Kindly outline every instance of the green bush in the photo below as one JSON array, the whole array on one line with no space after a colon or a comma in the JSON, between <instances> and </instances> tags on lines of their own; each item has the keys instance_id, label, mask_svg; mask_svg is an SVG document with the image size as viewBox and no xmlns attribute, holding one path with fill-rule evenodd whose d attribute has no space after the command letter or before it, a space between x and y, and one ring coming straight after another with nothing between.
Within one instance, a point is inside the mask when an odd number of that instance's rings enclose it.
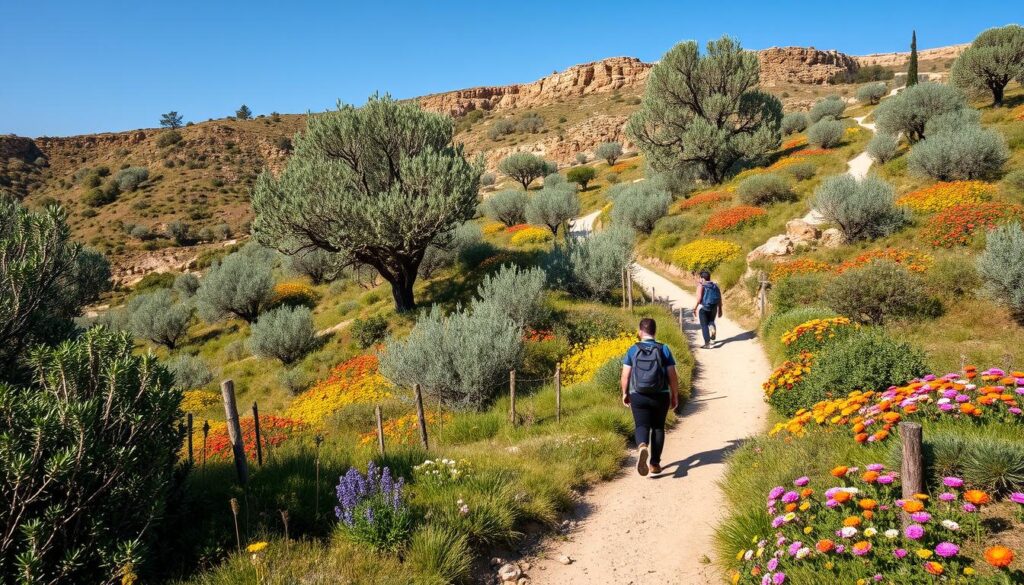
<instances>
[{"instance_id":1,"label":"green bush","mask_svg":"<svg viewBox=\"0 0 1024 585\"><path fill-rule=\"evenodd\" d=\"M622 145L618 142L607 142L598 145L595 149L595 157L605 160L609 166L614 165L617 159L621 157L623 153Z\"/></svg>"},{"instance_id":2,"label":"green bush","mask_svg":"<svg viewBox=\"0 0 1024 585\"><path fill-rule=\"evenodd\" d=\"M575 156L575 161L578 165L582 165L588 163L588 155L584 152L577 152Z\"/></svg>"},{"instance_id":3,"label":"green bush","mask_svg":"<svg viewBox=\"0 0 1024 585\"><path fill-rule=\"evenodd\" d=\"M945 297L951 300L959 300L973 297L982 284L975 264L968 258L958 255L938 258L925 275L926 286L932 294Z\"/></svg>"},{"instance_id":4,"label":"green bush","mask_svg":"<svg viewBox=\"0 0 1024 585\"><path fill-rule=\"evenodd\" d=\"M900 264L887 260L878 260L859 267L850 269L837 276L826 285L824 294L827 304L838 312L858 322L881 325L891 318L916 316L931 317L941 313L941 307L936 299L928 295L921 277L912 273Z\"/></svg>"},{"instance_id":5,"label":"green bush","mask_svg":"<svg viewBox=\"0 0 1024 585\"><path fill-rule=\"evenodd\" d=\"M941 181L969 180L990 178L997 175L1011 155L1001 134L996 131L973 126L939 132L914 145L908 157L908 167L913 173Z\"/></svg>"},{"instance_id":6,"label":"green bush","mask_svg":"<svg viewBox=\"0 0 1024 585\"><path fill-rule=\"evenodd\" d=\"M121 190L125 192L135 191L142 183L148 180L149 174L148 169L144 167L129 167L119 171L114 177L114 181Z\"/></svg>"},{"instance_id":7,"label":"green bush","mask_svg":"<svg viewBox=\"0 0 1024 585\"><path fill-rule=\"evenodd\" d=\"M532 181L557 171L557 165L533 154L526 152L515 152L499 162L498 171L518 182L527 190Z\"/></svg>"},{"instance_id":8,"label":"green bush","mask_svg":"<svg viewBox=\"0 0 1024 585\"><path fill-rule=\"evenodd\" d=\"M516 123L516 129L518 132L535 134L541 131L545 125L545 120L541 115L535 112L528 112L530 113L523 114Z\"/></svg>"},{"instance_id":9,"label":"green bush","mask_svg":"<svg viewBox=\"0 0 1024 585\"><path fill-rule=\"evenodd\" d=\"M263 313L252 326L247 344L253 355L263 358L276 358L286 365L291 364L300 359L315 348L317 343L315 328L310 310L302 306L296 307L282 306Z\"/></svg>"},{"instance_id":10,"label":"green bush","mask_svg":"<svg viewBox=\"0 0 1024 585\"><path fill-rule=\"evenodd\" d=\"M422 579L424 583L455 583L468 582L473 562L472 552L465 536L444 527L425 525L413 533L404 559L413 569L418 579Z\"/></svg>"},{"instance_id":11,"label":"green bush","mask_svg":"<svg viewBox=\"0 0 1024 585\"><path fill-rule=\"evenodd\" d=\"M166 361L164 365L173 377L175 388L183 391L192 390L203 387L213 380L213 376L207 364L202 358L188 354L181 354Z\"/></svg>"},{"instance_id":12,"label":"green bush","mask_svg":"<svg viewBox=\"0 0 1024 585\"><path fill-rule=\"evenodd\" d=\"M358 318L353 321L350 328L352 338L360 348L365 349L369 348L384 340L387 335L389 327L386 319L378 314L364 319Z\"/></svg>"},{"instance_id":13,"label":"green bush","mask_svg":"<svg viewBox=\"0 0 1024 585\"><path fill-rule=\"evenodd\" d=\"M544 286L547 278L545 273L541 268L520 269L512 265L503 265L497 272L486 275L477 290L477 296L473 304L474 310L483 305L489 305L493 312L507 317L518 327L535 326L545 319L548 312L543 298Z\"/></svg>"},{"instance_id":14,"label":"green bush","mask_svg":"<svg viewBox=\"0 0 1024 585\"><path fill-rule=\"evenodd\" d=\"M590 299L609 298L613 291L620 289L622 271L633 261L634 251L635 235L630 229L619 226L596 233L586 238L572 238L564 246L556 247L546 258L547 272L552 285L577 297Z\"/></svg>"},{"instance_id":15,"label":"green bush","mask_svg":"<svg viewBox=\"0 0 1024 585\"><path fill-rule=\"evenodd\" d=\"M220 320L232 315L251 323L255 322L260 313L268 307L273 299L272 254L270 257L257 251L247 251L247 247L226 257L223 261L213 263L196 293L196 299L201 317L210 322Z\"/></svg>"},{"instance_id":16,"label":"green bush","mask_svg":"<svg viewBox=\"0 0 1024 585\"><path fill-rule=\"evenodd\" d=\"M498 140L507 135L514 133L516 128L516 125L514 121L510 119L500 119L494 121L492 125L488 128L487 135L492 140Z\"/></svg>"},{"instance_id":17,"label":"green bush","mask_svg":"<svg viewBox=\"0 0 1024 585\"><path fill-rule=\"evenodd\" d=\"M869 176L860 181L847 174L826 178L816 190L814 195L813 208L819 211L826 220L837 225L849 242L886 236L896 232L908 222L908 213L896 205L893 187L883 180L875 176Z\"/></svg>"},{"instance_id":18,"label":"green bush","mask_svg":"<svg viewBox=\"0 0 1024 585\"><path fill-rule=\"evenodd\" d=\"M813 305L821 299L822 291L826 279L824 275L816 273L796 274L787 277L772 285L769 294L769 300L776 313L785 313L804 305Z\"/></svg>"},{"instance_id":19,"label":"green bush","mask_svg":"<svg viewBox=\"0 0 1024 585\"><path fill-rule=\"evenodd\" d=\"M925 137L930 137L945 132L958 132L965 129L979 127L981 123L981 116L979 111L968 107L944 113L930 118L925 125Z\"/></svg>"},{"instance_id":20,"label":"green bush","mask_svg":"<svg viewBox=\"0 0 1024 585\"><path fill-rule=\"evenodd\" d=\"M184 298L190 298L194 296L200 285L200 282L195 273L183 273L174 278L173 289Z\"/></svg>"},{"instance_id":21,"label":"green bush","mask_svg":"<svg viewBox=\"0 0 1024 585\"><path fill-rule=\"evenodd\" d=\"M785 166L785 171L799 181L809 179L815 176L816 172L816 164L809 162L803 162Z\"/></svg>"},{"instance_id":22,"label":"green bush","mask_svg":"<svg viewBox=\"0 0 1024 585\"><path fill-rule=\"evenodd\" d=\"M161 132L158 137L156 143L159 148L165 148L181 142L182 138L181 134L175 130L172 129Z\"/></svg>"},{"instance_id":23,"label":"green bush","mask_svg":"<svg viewBox=\"0 0 1024 585\"><path fill-rule=\"evenodd\" d=\"M654 183L646 182L632 183L616 186L609 191L608 196L612 202L611 219L616 225L626 226L635 231L646 234L651 233L657 221L666 214L672 199L668 191L661 188Z\"/></svg>"},{"instance_id":24,"label":"green bush","mask_svg":"<svg viewBox=\"0 0 1024 585\"><path fill-rule=\"evenodd\" d=\"M502 222L507 226L513 226L525 222L525 212L528 199L526 192L515 189L506 189L493 194L483 201L481 205L483 214L494 220Z\"/></svg>"},{"instance_id":25,"label":"green bush","mask_svg":"<svg viewBox=\"0 0 1024 585\"><path fill-rule=\"evenodd\" d=\"M189 304L175 302L172 292L166 288L136 296L127 304L130 317L130 328L136 336L161 345L173 350L186 336L195 309Z\"/></svg>"},{"instance_id":26,"label":"green bush","mask_svg":"<svg viewBox=\"0 0 1024 585\"><path fill-rule=\"evenodd\" d=\"M494 173L486 172L481 175L480 184L483 186L490 186L494 185L496 181L496 177Z\"/></svg>"},{"instance_id":27,"label":"green bush","mask_svg":"<svg viewBox=\"0 0 1024 585\"><path fill-rule=\"evenodd\" d=\"M841 96L833 95L820 100L814 104L808 114L808 119L810 123L815 124L826 117L830 116L834 119L840 118L845 110L846 104Z\"/></svg>"},{"instance_id":28,"label":"green bush","mask_svg":"<svg viewBox=\"0 0 1024 585\"><path fill-rule=\"evenodd\" d=\"M926 82L916 84L906 88L895 96L885 100L875 109L875 118L878 131L896 136L903 133L912 143L924 138L926 125L931 118L968 107L963 95L953 87L943 84Z\"/></svg>"},{"instance_id":29,"label":"green bush","mask_svg":"<svg viewBox=\"0 0 1024 585\"><path fill-rule=\"evenodd\" d=\"M867 146L867 152L872 159L879 164L883 164L895 158L899 147L899 140L893 135L879 132L870 140Z\"/></svg>"},{"instance_id":30,"label":"green bush","mask_svg":"<svg viewBox=\"0 0 1024 585\"><path fill-rule=\"evenodd\" d=\"M566 222L578 216L580 212L580 204L579 197L574 187L549 180L561 175L552 175L545 179L543 188L529 199L526 206L526 218L531 224L547 226L551 230L553 235L557 235L558 228Z\"/></svg>"},{"instance_id":31,"label":"green bush","mask_svg":"<svg viewBox=\"0 0 1024 585\"><path fill-rule=\"evenodd\" d=\"M888 87L886 83L882 82L877 82L865 85L859 88L856 94L857 100L864 104L868 104L873 105L878 104L880 100L888 94Z\"/></svg>"},{"instance_id":32,"label":"green bush","mask_svg":"<svg viewBox=\"0 0 1024 585\"><path fill-rule=\"evenodd\" d=\"M1007 307L1018 321L1024 322L1024 247L1024 230L1019 222L997 227L987 234L985 249L977 260L978 272L988 295L996 302Z\"/></svg>"},{"instance_id":33,"label":"green bush","mask_svg":"<svg viewBox=\"0 0 1024 585\"><path fill-rule=\"evenodd\" d=\"M845 130L845 123L829 118L823 118L814 124L808 129L807 133L808 143L824 148L831 148L838 145L842 141Z\"/></svg>"},{"instance_id":34,"label":"green bush","mask_svg":"<svg viewBox=\"0 0 1024 585\"><path fill-rule=\"evenodd\" d=\"M587 166L580 166L572 168L568 171L566 177L570 181L578 184L582 190L586 190L589 182L596 178L598 172L593 167Z\"/></svg>"},{"instance_id":35,"label":"green bush","mask_svg":"<svg viewBox=\"0 0 1024 585\"><path fill-rule=\"evenodd\" d=\"M192 243L193 239L191 233L190 227L188 223L181 221L172 221L167 224L167 235L174 241L176 245L183 246Z\"/></svg>"},{"instance_id":36,"label":"green bush","mask_svg":"<svg viewBox=\"0 0 1024 585\"><path fill-rule=\"evenodd\" d=\"M105 190L98 188L91 188L82 197L81 202L91 207L100 207L109 204L116 200L116 196Z\"/></svg>"},{"instance_id":37,"label":"green bush","mask_svg":"<svg viewBox=\"0 0 1024 585\"><path fill-rule=\"evenodd\" d=\"M605 174L605 179L610 185L614 185L618 183L620 179L618 173L613 172L609 172Z\"/></svg>"},{"instance_id":38,"label":"green bush","mask_svg":"<svg viewBox=\"0 0 1024 585\"><path fill-rule=\"evenodd\" d=\"M340 256L319 248L315 248L298 252L288 257L288 267L290 272L297 275L308 277L314 285L318 285L333 281L341 275L345 260Z\"/></svg>"},{"instance_id":39,"label":"green bush","mask_svg":"<svg viewBox=\"0 0 1024 585\"><path fill-rule=\"evenodd\" d=\"M425 252L419 268L419 275L426 278L433 276L437 271L452 265L469 250L481 244L482 238L482 233L478 225L474 223L465 223L454 230L450 238L446 237L437 239Z\"/></svg>"},{"instance_id":40,"label":"green bush","mask_svg":"<svg viewBox=\"0 0 1024 585\"><path fill-rule=\"evenodd\" d=\"M781 176L771 173L750 176L740 183L737 189L741 203L762 206L778 202L791 201L796 198L789 185Z\"/></svg>"},{"instance_id":41,"label":"green bush","mask_svg":"<svg viewBox=\"0 0 1024 585\"><path fill-rule=\"evenodd\" d=\"M809 125L808 119L806 114L802 112L792 112L787 114L782 118L781 127L783 134L787 135L804 131Z\"/></svg>"},{"instance_id":42,"label":"green bush","mask_svg":"<svg viewBox=\"0 0 1024 585\"><path fill-rule=\"evenodd\" d=\"M1024 195L1024 169L1017 169L1007 173L1003 179L1003 183L1008 187L1014 191L1016 191L1018 196Z\"/></svg>"}]
</instances>

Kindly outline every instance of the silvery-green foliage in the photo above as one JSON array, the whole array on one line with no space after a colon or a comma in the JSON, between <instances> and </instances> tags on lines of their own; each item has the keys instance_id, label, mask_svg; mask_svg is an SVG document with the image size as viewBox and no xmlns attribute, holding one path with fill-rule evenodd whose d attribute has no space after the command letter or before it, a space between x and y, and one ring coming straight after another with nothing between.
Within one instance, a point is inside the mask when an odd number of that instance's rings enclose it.
<instances>
[{"instance_id":1,"label":"silvery-green foliage","mask_svg":"<svg viewBox=\"0 0 1024 585\"><path fill-rule=\"evenodd\" d=\"M967 126L939 132L914 145L908 156L908 167L911 172L941 181L967 180L989 178L997 175L1011 155L1002 134L997 131L974 126Z\"/></svg>"},{"instance_id":2,"label":"silvery-green foliage","mask_svg":"<svg viewBox=\"0 0 1024 585\"><path fill-rule=\"evenodd\" d=\"M878 104L880 100L888 94L888 85L884 82L868 83L860 87L856 94L857 100L863 104L869 104L871 105Z\"/></svg>"},{"instance_id":3,"label":"silvery-green foliage","mask_svg":"<svg viewBox=\"0 0 1024 585\"><path fill-rule=\"evenodd\" d=\"M247 345L254 356L266 358L275 358L287 365L299 360L316 347L316 332L310 310L303 306L282 306L263 313L252 326Z\"/></svg>"},{"instance_id":4,"label":"silvery-green foliage","mask_svg":"<svg viewBox=\"0 0 1024 585\"><path fill-rule=\"evenodd\" d=\"M807 131L807 138L809 143L823 148L831 148L839 144L842 140L845 130L845 123L826 117L813 124Z\"/></svg>"},{"instance_id":5,"label":"silvery-green foliage","mask_svg":"<svg viewBox=\"0 0 1024 585\"><path fill-rule=\"evenodd\" d=\"M535 180L557 171L557 165L533 154L528 152L516 152L503 159L498 166L499 171L522 185L524 190L528 189L530 183Z\"/></svg>"},{"instance_id":6,"label":"silvery-green foliage","mask_svg":"<svg viewBox=\"0 0 1024 585\"><path fill-rule=\"evenodd\" d=\"M957 87L976 92L991 92L994 105L1002 105L1005 87L1014 78L1020 83L1024 83L1024 27L1015 24L984 31L954 61L950 74L950 80Z\"/></svg>"},{"instance_id":7,"label":"silvery-green foliage","mask_svg":"<svg viewBox=\"0 0 1024 585\"><path fill-rule=\"evenodd\" d=\"M486 303L474 306L472 310L460 308L446 316L437 305L421 315L408 336L402 339L389 338L380 357L380 372L399 387L409 388L418 383L428 395L450 408L481 409L499 395L507 391L508 372L518 363L522 350L522 329L505 315Z\"/></svg>"},{"instance_id":8,"label":"silvery-green foliage","mask_svg":"<svg viewBox=\"0 0 1024 585\"><path fill-rule=\"evenodd\" d=\"M144 182L149 179L149 173L147 168L143 167L128 167L117 172L114 177L113 181L117 184L121 191L127 192L134 191Z\"/></svg>"},{"instance_id":9,"label":"silvery-green foliage","mask_svg":"<svg viewBox=\"0 0 1024 585\"><path fill-rule=\"evenodd\" d=\"M874 111L878 131L896 136L901 133L913 143L924 138L927 122L934 117L968 107L963 95L956 89L948 85L931 82L925 82L909 86L895 96L885 100Z\"/></svg>"},{"instance_id":10,"label":"silvery-green foliage","mask_svg":"<svg viewBox=\"0 0 1024 585\"><path fill-rule=\"evenodd\" d=\"M1008 307L1018 321L1024 322L1024 247L1024 231L1020 223L1011 223L997 228L987 233L985 250L977 259L978 271L988 295L999 303Z\"/></svg>"},{"instance_id":11,"label":"silvery-green foliage","mask_svg":"<svg viewBox=\"0 0 1024 585\"><path fill-rule=\"evenodd\" d=\"M876 176L869 176L859 181L850 175L845 174L828 177L815 191L813 206L828 221L837 225L849 241L877 238L893 234L908 222L907 212L896 205L894 188L889 184Z\"/></svg>"},{"instance_id":12,"label":"silvery-green foliage","mask_svg":"<svg viewBox=\"0 0 1024 585\"><path fill-rule=\"evenodd\" d=\"M213 375L207 364L202 358L188 354L181 354L165 361L164 365L174 378L174 387L183 391L196 389L204 386L213 380Z\"/></svg>"},{"instance_id":13,"label":"silvery-green foliage","mask_svg":"<svg viewBox=\"0 0 1024 585\"><path fill-rule=\"evenodd\" d=\"M546 264L547 273L552 286L566 291L579 298L596 299L609 298L613 291L620 288L622 271L633 262L636 233L629 228L619 225L614 226L586 237L570 239L565 246L556 248L549 254Z\"/></svg>"},{"instance_id":14,"label":"silvery-green foliage","mask_svg":"<svg viewBox=\"0 0 1024 585\"><path fill-rule=\"evenodd\" d=\"M567 178L559 173L555 172L546 175L543 179L543 187L555 187L565 185L569 185Z\"/></svg>"},{"instance_id":15,"label":"silvery-green foliage","mask_svg":"<svg viewBox=\"0 0 1024 585\"><path fill-rule=\"evenodd\" d=\"M477 296L472 306L474 311L485 304L489 304L494 312L504 315L519 327L534 326L543 320L547 313L543 294L547 276L541 268L520 269L512 265L504 265L496 272L485 276L477 291Z\"/></svg>"},{"instance_id":16,"label":"silvery-green foliage","mask_svg":"<svg viewBox=\"0 0 1024 585\"><path fill-rule=\"evenodd\" d=\"M808 127L809 123L806 113L801 112L792 112L784 115L781 122L781 130L783 134L787 135L804 131Z\"/></svg>"},{"instance_id":17,"label":"silvery-green foliage","mask_svg":"<svg viewBox=\"0 0 1024 585\"><path fill-rule=\"evenodd\" d=\"M672 198L668 191L655 182L630 183L616 186L609 190L608 195L612 202L611 218L613 223L627 227L634 231L646 234L653 232L655 223L667 213Z\"/></svg>"},{"instance_id":18,"label":"silvery-green foliage","mask_svg":"<svg viewBox=\"0 0 1024 585\"><path fill-rule=\"evenodd\" d=\"M526 218L525 213L528 198L526 192L515 189L506 189L493 194L485 199L481 205L484 215L492 219L503 223L507 226L511 226L524 223Z\"/></svg>"},{"instance_id":19,"label":"silvery-green foliage","mask_svg":"<svg viewBox=\"0 0 1024 585\"><path fill-rule=\"evenodd\" d=\"M841 96L833 95L822 99L814 104L808 114L809 121L813 124L818 122L824 118L830 116L834 119L838 119L845 110L846 104Z\"/></svg>"},{"instance_id":20,"label":"silvery-green foliage","mask_svg":"<svg viewBox=\"0 0 1024 585\"><path fill-rule=\"evenodd\" d=\"M788 182L781 176L775 173L766 173L751 176L741 181L737 189L740 200L747 205L756 205L761 206L784 201L789 201L795 199L795 195L791 189Z\"/></svg>"},{"instance_id":21,"label":"silvery-green foliage","mask_svg":"<svg viewBox=\"0 0 1024 585\"><path fill-rule=\"evenodd\" d=\"M137 337L174 349L185 337L195 308L189 303L179 303L175 301L173 293L167 289L160 289L155 291L137 296L128 303L128 309L130 316L130 328Z\"/></svg>"},{"instance_id":22,"label":"silvery-green foliage","mask_svg":"<svg viewBox=\"0 0 1024 585\"><path fill-rule=\"evenodd\" d=\"M531 224L547 226L556 236L558 227L567 221L579 215L580 209L579 197L575 187L562 180L549 182L546 178L542 189L533 195L526 204L526 218Z\"/></svg>"},{"instance_id":23,"label":"silvery-green foliage","mask_svg":"<svg viewBox=\"0 0 1024 585\"><path fill-rule=\"evenodd\" d=\"M878 163L883 164L891 160L896 156L899 146L899 142L897 138L891 134L879 132L868 142L867 151L870 157Z\"/></svg>"},{"instance_id":24,"label":"silvery-green foliage","mask_svg":"<svg viewBox=\"0 0 1024 585\"><path fill-rule=\"evenodd\" d=\"M338 254L334 254L318 248L314 248L296 252L288 257L288 267L291 273L308 277L314 285L330 282L336 279L341 275L346 263L344 257Z\"/></svg>"},{"instance_id":25,"label":"silvery-green foliage","mask_svg":"<svg viewBox=\"0 0 1024 585\"><path fill-rule=\"evenodd\" d=\"M493 173L488 172L481 174L480 184L483 186L490 186L495 184L496 180L496 176Z\"/></svg>"},{"instance_id":26,"label":"silvery-green foliage","mask_svg":"<svg viewBox=\"0 0 1024 585\"><path fill-rule=\"evenodd\" d=\"M599 144L595 149L595 157L597 158L604 159L608 165L614 165L617 159L621 157L623 153L623 151L621 143L612 141Z\"/></svg>"},{"instance_id":27,"label":"silvery-green foliage","mask_svg":"<svg viewBox=\"0 0 1024 585\"><path fill-rule=\"evenodd\" d=\"M200 285L200 282L196 274L192 273L184 273L177 276L174 281L173 288L182 298L190 298L195 295Z\"/></svg>"},{"instance_id":28,"label":"silvery-green foliage","mask_svg":"<svg viewBox=\"0 0 1024 585\"><path fill-rule=\"evenodd\" d=\"M963 108L932 117L926 122L924 134L926 138L931 137L944 132L958 132L962 130L980 127L981 115L979 111L973 108Z\"/></svg>"},{"instance_id":29,"label":"silvery-green foliage","mask_svg":"<svg viewBox=\"0 0 1024 585\"><path fill-rule=\"evenodd\" d=\"M482 233L478 225L473 223L466 223L453 230L450 236L441 237L425 251L419 270L419 275L425 278L431 277L440 269L453 265L463 251L481 242L482 238Z\"/></svg>"},{"instance_id":30,"label":"silvery-green foliage","mask_svg":"<svg viewBox=\"0 0 1024 585\"><path fill-rule=\"evenodd\" d=\"M777 98L759 89L759 64L756 53L743 50L738 41L725 37L708 43L703 56L694 41L677 44L652 68L641 105L628 121L627 132L643 152L648 163L655 172L692 168L702 177L718 183L742 166L760 160L779 146L782 105Z\"/></svg>"},{"instance_id":31,"label":"silvery-green foliage","mask_svg":"<svg viewBox=\"0 0 1024 585\"><path fill-rule=\"evenodd\" d=\"M265 248L247 246L241 250L229 255L220 262L215 262L201 282L195 296L200 315L209 322L218 321L233 315L250 323L254 322L261 312L267 308L272 300L274 282L272 274L273 255L267 256Z\"/></svg>"},{"instance_id":32,"label":"silvery-green foliage","mask_svg":"<svg viewBox=\"0 0 1024 585\"><path fill-rule=\"evenodd\" d=\"M576 152L575 159L576 163L581 165L586 163L588 161L588 157L586 153L582 152Z\"/></svg>"}]
</instances>

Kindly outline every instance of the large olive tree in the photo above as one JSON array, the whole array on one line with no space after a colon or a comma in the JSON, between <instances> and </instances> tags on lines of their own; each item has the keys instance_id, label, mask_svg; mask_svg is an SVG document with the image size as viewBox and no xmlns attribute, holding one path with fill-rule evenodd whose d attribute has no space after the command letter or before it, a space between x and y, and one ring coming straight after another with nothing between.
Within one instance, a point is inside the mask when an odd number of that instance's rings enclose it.
<instances>
[{"instance_id":1,"label":"large olive tree","mask_svg":"<svg viewBox=\"0 0 1024 585\"><path fill-rule=\"evenodd\" d=\"M468 163L460 146L453 145L454 121L448 116L425 112L412 103L400 103L387 96L373 95L363 107L339 106L338 110L309 117L306 131L296 137L295 152L280 177L264 172L258 180L252 197L255 216L253 231L257 240L289 255L316 248L344 256L346 262L369 265L391 284L395 305L400 312L415 308L413 288L424 253L431 244L453 233L453 229L474 215L483 163Z\"/></svg>"},{"instance_id":2,"label":"large olive tree","mask_svg":"<svg viewBox=\"0 0 1024 585\"><path fill-rule=\"evenodd\" d=\"M951 70L951 82L962 89L991 92L993 104L998 106L1002 104L1005 87L1013 78L1024 84L1024 27L1017 25L1009 25L983 31L956 59Z\"/></svg>"},{"instance_id":3,"label":"large olive tree","mask_svg":"<svg viewBox=\"0 0 1024 585\"><path fill-rule=\"evenodd\" d=\"M719 183L741 165L761 158L779 146L782 105L777 98L758 89L759 65L756 53L743 50L737 41L724 37L708 43L705 55L700 53L697 43L692 41L681 43L672 48L652 70L641 107L629 120L627 131L644 153L654 171L696 170L697 175Z\"/></svg>"}]
</instances>

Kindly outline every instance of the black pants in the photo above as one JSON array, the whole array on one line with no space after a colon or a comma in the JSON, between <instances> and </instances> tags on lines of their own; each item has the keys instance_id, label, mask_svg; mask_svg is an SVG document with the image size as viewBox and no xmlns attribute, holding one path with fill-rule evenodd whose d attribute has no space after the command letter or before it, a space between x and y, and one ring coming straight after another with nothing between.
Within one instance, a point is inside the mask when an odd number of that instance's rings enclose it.
<instances>
[{"instance_id":1,"label":"black pants","mask_svg":"<svg viewBox=\"0 0 1024 585\"><path fill-rule=\"evenodd\" d=\"M670 403L670 397L669 393L649 394L630 393L630 405L635 424L635 440L638 445L646 443L649 447L651 456L650 463L654 465L660 465L661 456L664 445L666 419Z\"/></svg>"},{"instance_id":2,"label":"black pants","mask_svg":"<svg viewBox=\"0 0 1024 585\"><path fill-rule=\"evenodd\" d=\"M718 305L717 304L707 308L701 308L698 315L702 333L703 340L705 345L707 345L711 342L709 327L714 325L717 314Z\"/></svg>"}]
</instances>

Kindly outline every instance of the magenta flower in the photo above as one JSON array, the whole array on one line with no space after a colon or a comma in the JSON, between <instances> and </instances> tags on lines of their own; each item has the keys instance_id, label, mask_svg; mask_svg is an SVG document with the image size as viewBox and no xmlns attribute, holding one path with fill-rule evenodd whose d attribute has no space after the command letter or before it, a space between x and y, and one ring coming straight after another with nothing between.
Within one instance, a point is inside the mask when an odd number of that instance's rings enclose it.
<instances>
[{"instance_id":1,"label":"magenta flower","mask_svg":"<svg viewBox=\"0 0 1024 585\"><path fill-rule=\"evenodd\" d=\"M786 578L785 574L781 572L777 572L772 575L772 585L781 585L785 582Z\"/></svg>"},{"instance_id":2,"label":"magenta flower","mask_svg":"<svg viewBox=\"0 0 1024 585\"><path fill-rule=\"evenodd\" d=\"M877 479L877 483L885 485L892 484L894 481L894 476L889 474L880 475Z\"/></svg>"},{"instance_id":3,"label":"magenta flower","mask_svg":"<svg viewBox=\"0 0 1024 585\"><path fill-rule=\"evenodd\" d=\"M778 566L779 562L778 558L771 558L766 565L767 570L770 571L775 571L775 570Z\"/></svg>"},{"instance_id":4,"label":"magenta flower","mask_svg":"<svg viewBox=\"0 0 1024 585\"><path fill-rule=\"evenodd\" d=\"M1010 413L1017 415L1021 415L1023 411L1020 408L1016 407L1011 407L1008 409Z\"/></svg>"},{"instance_id":5,"label":"magenta flower","mask_svg":"<svg viewBox=\"0 0 1024 585\"><path fill-rule=\"evenodd\" d=\"M957 477L949 476L943 478L943 485L947 487L956 488L962 487L964 483L962 479Z\"/></svg>"},{"instance_id":6,"label":"magenta flower","mask_svg":"<svg viewBox=\"0 0 1024 585\"><path fill-rule=\"evenodd\" d=\"M923 537L925 533L925 531L923 527L917 524L911 524L905 528L904 535L908 538L912 540L917 540Z\"/></svg>"},{"instance_id":7,"label":"magenta flower","mask_svg":"<svg viewBox=\"0 0 1024 585\"><path fill-rule=\"evenodd\" d=\"M797 552L803 545L801 541L795 541L790 544L788 548L788 552L790 556L795 556Z\"/></svg>"},{"instance_id":8,"label":"magenta flower","mask_svg":"<svg viewBox=\"0 0 1024 585\"><path fill-rule=\"evenodd\" d=\"M777 516L772 520L771 524L772 528L779 528L784 522L784 520L783 516Z\"/></svg>"},{"instance_id":9,"label":"magenta flower","mask_svg":"<svg viewBox=\"0 0 1024 585\"><path fill-rule=\"evenodd\" d=\"M875 463L873 464L869 464L866 466L867 470L871 471L878 472L882 471L884 469L884 465Z\"/></svg>"},{"instance_id":10,"label":"magenta flower","mask_svg":"<svg viewBox=\"0 0 1024 585\"><path fill-rule=\"evenodd\" d=\"M965 394L957 394L955 397L955 401L959 403L964 403L969 401L970 400L970 396Z\"/></svg>"},{"instance_id":11,"label":"magenta flower","mask_svg":"<svg viewBox=\"0 0 1024 585\"><path fill-rule=\"evenodd\" d=\"M941 411L946 412L952 411L956 408L953 404L946 403L938 405L938 407Z\"/></svg>"},{"instance_id":12,"label":"magenta flower","mask_svg":"<svg viewBox=\"0 0 1024 585\"><path fill-rule=\"evenodd\" d=\"M1014 502L1020 504L1024 504L1024 493L1020 492L1014 492L1010 494L1009 499Z\"/></svg>"},{"instance_id":13,"label":"magenta flower","mask_svg":"<svg viewBox=\"0 0 1024 585\"><path fill-rule=\"evenodd\" d=\"M783 495L781 499L783 503L793 503L799 500L799 494L794 491L789 491Z\"/></svg>"},{"instance_id":14,"label":"magenta flower","mask_svg":"<svg viewBox=\"0 0 1024 585\"><path fill-rule=\"evenodd\" d=\"M950 542L940 542L935 548L935 554L941 557L946 558L952 557L958 554L960 549L957 545Z\"/></svg>"},{"instance_id":15,"label":"magenta flower","mask_svg":"<svg viewBox=\"0 0 1024 585\"><path fill-rule=\"evenodd\" d=\"M893 550L894 554L897 558L902 559L906 557L908 553L908 551L904 549L900 548Z\"/></svg>"},{"instance_id":16,"label":"magenta flower","mask_svg":"<svg viewBox=\"0 0 1024 585\"><path fill-rule=\"evenodd\" d=\"M977 512L978 508L974 504L968 503L964 503L962 506L963 511L968 513L972 513Z\"/></svg>"},{"instance_id":17,"label":"magenta flower","mask_svg":"<svg viewBox=\"0 0 1024 585\"><path fill-rule=\"evenodd\" d=\"M809 484L810 479L806 476L801 476L803 477L798 478L793 482L795 486L799 487L803 487Z\"/></svg>"},{"instance_id":18,"label":"magenta flower","mask_svg":"<svg viewBox=\"0 0 1024 585\"><path fill-rule=\"evenodd\" d=\"M911 514L911 518L914 522L921 523L926 523L930 521L932 517L928 512L921 511L919 512L915 512Z\"/></svg>"},{"instance_id":19,"label":"magenta flower","mask_svg":"<svg viewBox=\"0 0 1024 585\"><path fill-rule=\"evenodd\" d=\"M785 488L781 486L776 486L769 491L768 497L773 500L777 499L785 493Z\"/></svg>"},{"instance_id":20,"label":"magenta flower","mask_svg":"<svg viewBox=\"0 0 1024 585\"><path fill-rule=\"evenodd\" d=\"M846 546L841 544L836 546L835 550L836 554L841 554L846 551Z\"/></svg>"},{"instance_id":21,"label":"magenta flower","mask_svg":"<svg viewBox=\"0 0 1024 585\"><path fill-rule=\"evenodd\" d=\"M938 495L938 499L944 502L950 502L956 500L957 497L955 493L949 492L944 492Z\"/></svg>"},{"instance_id":22,"label":"magenta flower","mask_svg":"<svg viewBox=\"0 0 1024 585\"><path fill-rule=\"evenodd\" d=\"M951 399L955 397L957 395L957 391L953 389L948 389L943 392L942 395L945 398Z\"/></svg>"}]
</instances>

